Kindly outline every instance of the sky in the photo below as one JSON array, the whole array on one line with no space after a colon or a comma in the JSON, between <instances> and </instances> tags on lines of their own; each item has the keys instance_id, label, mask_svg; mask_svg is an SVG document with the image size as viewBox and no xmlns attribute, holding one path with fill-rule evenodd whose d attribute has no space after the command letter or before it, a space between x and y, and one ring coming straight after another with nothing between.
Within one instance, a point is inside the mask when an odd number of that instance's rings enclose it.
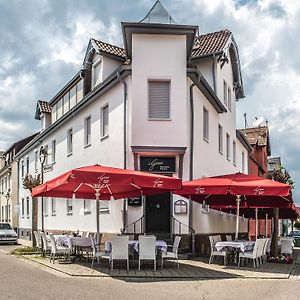
<instances>
[{"instance_id":1,"label":"sky","mask_svg":"<svg viewBox=\"0 0 300 300\"><path fill-rule=\"evenodd\" d=\"M120 21L141 21L155 2L154 0L0 0L0 149L5 149L14 142L39 130L40 123L34 117L37 99L50 100L59 90L81 67L87 45L91 37L123 47ZM300 88L300 62L299 58L300 48L300 0L162 0L163 4L173 17L180 24L198 25L201 34L216 31L227 28L232 32L238 45L246 97L237 103L237 127L242 128L244 124L243 114L247 113L247 122L251 127L256 118L267 120L269 124L272 156L281 156L283 164L291 175L295 182L294 199L300 205Z\"/></svg>"}]
</instances>

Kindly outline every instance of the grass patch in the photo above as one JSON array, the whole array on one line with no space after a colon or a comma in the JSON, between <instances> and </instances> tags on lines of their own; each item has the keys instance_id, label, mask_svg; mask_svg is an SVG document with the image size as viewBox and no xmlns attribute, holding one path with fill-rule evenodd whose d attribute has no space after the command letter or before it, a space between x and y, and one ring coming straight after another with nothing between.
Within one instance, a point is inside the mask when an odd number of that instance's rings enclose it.
<instances>
[{"instance_id":1,"label":"grass patch","mask_svg":"<svg viewBox=\"0 0 300 300\"><path fill-rule=\"evenodd\" d=\"M26 247L21 247L14 249L16 250L11 251L11 254L14 255L29 255L36 254L36 249L32 247L24 246Z\"/></svg>"}]
</instances>

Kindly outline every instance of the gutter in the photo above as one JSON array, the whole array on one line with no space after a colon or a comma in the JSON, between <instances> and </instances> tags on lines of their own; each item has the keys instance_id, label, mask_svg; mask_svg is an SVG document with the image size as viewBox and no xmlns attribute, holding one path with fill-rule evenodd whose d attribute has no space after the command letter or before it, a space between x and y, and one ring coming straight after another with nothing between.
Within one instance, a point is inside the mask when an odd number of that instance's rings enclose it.
<instances>
[{"instance_id":1,"label":"gutter","mask_svg":"<svg viewBox=\"0 0 300 300\"><path fill-rule=\"evenodd\" d=\"M187 68L187 75L205 96L218 113L222 113L227 112L226 108L218 97L215 92L210 86L209 84L199 70L198 70L194 68Z\"/></svg>"},{"instance_id":2,"label":"gutter","mask_svg":"<svg viewBox=\"0 0 300 300\"><path fill-rule=\"evenodd\" d=\"M101 84L96 88L85 96L82 100L58 120L54 123L50 125L47 129L42 132L35 138L18 152L15 156L16 159L20 157L23 153L29 150L38 142L40 143L42 138L45 138L51 134L54 128L58 128L65 124L68 121L73 118L73 115L83 110L91 103L107 92L119 82L117 75L119 73L120 78L124 78L131 74L131 66L122 66L114 72Z\"/></svg>"},{"instance_id":3,"label":"gutter","mask_svg":"<svg viewBox=\"0 0 300 300\"><path fill-rule=\"evenodd\" d=\"M246 139L244 135L244 134L241 133L240 130L237 129L236 132L236 136L237 138L241 143L247 150L248 152L252 152L252 147Z\"/></svg>"}]
</instances>

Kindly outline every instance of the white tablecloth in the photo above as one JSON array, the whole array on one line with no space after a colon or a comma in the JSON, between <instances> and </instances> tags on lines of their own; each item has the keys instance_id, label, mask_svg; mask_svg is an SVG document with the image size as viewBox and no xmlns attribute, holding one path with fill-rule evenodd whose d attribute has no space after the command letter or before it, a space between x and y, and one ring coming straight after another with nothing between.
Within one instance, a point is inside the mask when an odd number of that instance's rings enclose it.
<instances>
[{"instance_id":1,"label":"white tablecloth","mask_svg":"<svg viewBox=\"0 0 300 300\"><path fill-rule=\"evenodd\" d=\"M92 246L91 240L90 237L72 237L61 235L57 235L59 236L54 236L57 243L58 244L62 245L67 246L70 248L75 247L73 246L88 247Z\"/></svg>"},{"instance_id":2,"label":"white tablecloth","mask_svg":"<svg viewBox=\"0 0 300 300\"><path fill-rule=\"evenodd\" d=\"M253 249L255 242L253 241L220 241L215 244L215 249L216 247L217 251L221 251L224 248L229 247L238 249L242 252L253 250Z\"/></svg>"},{"instance_id":3,"label":"white tablecloth","mask_svg":"<svg viewBox=\"0 0 300 300\"><path fill-rule=\"evenodd\" d=\"M155 245L158 250L166 253L167 251L167 245L165 241L161 240L156 240ZM137 253L139 249L139 241L137 240L129 240L128 245L133 248ZM105 251L107 252L111 252L111 241L107 241L105 244Z\"/></svg>"}]
</instances>

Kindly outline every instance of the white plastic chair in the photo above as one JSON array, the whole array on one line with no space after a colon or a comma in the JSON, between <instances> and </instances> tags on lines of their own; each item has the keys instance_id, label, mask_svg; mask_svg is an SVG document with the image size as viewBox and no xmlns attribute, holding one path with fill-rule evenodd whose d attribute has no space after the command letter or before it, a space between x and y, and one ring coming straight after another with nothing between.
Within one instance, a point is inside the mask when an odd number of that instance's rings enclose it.
<instances>
[{"instance_id":1,"label":"white plastic chair","mask_svg":"<svg viewBox=\"0 0 300 300\"><path fill-rule=\"evenodd\" d=\"M53 263L54 264L56 256L59 255L63 255L67 256L68 254L68 258L70 261L70 248L68 247L61 246L56 244L54 236L51 234L49 235L51 247L50 262L52 261Z\"/></svg>"},{"instance_id":2,"label":"white plastic chair","mask_svg":"<svg viewBox=\"0 0 300 300\"><path fill-rule=\"evenodd\" d=\"M257 262L257 253L260 242L258 239L257 239L255 243L253 251L247 251L243 253L244 252L239 253L239 256L238 267L240 267L240 262L242 258L248 259L252 259L253 261L253 267L256 268Z\"/></svg>"},{"instance_id":3,"label":"white plastic chair","mask_svg":"<svg viewBox=\"0 0 300 300\"><path fill-rule=\"evenodd\" d=\"M267 250L270 240L270 238L265 238L265 242L263 248L262 259L262 263L265 263L267 260Z\"/></svg>"},{"instance_id":4,"label":"white plastic chair","mask_svg":"<svg viewBox=\"0 0 300 300\"><path fill-rule=\"evenodd\" d=\"M42 253L42 248L41 235L38 233L40 232L34 231L34 236L36 243L36 253L39 249Z\"/></svg>"},{"instance_id":5,"label":"white plastic chair","mask_svg":"<svg viewBox=\"0 0 300 300\"><path fill-rule=\"evenodd\" d=\"M156 251L155 247L156 237L152 236L144 236L140 235L139 238L139 265L138 267L140 271L141 261L144 260L153 260L154 264L154 272L156 269Z\"/></svg>"},{"instance_id":6,"label":"white plastic chair","mask_svg":"<svg viewBox=\"0 0 300 300\"><path fill-rule=\"evenodd\" d=\"M257 252L257 258L258 264L263 264L263 255L264 247L266 240L265 238L261 238L260 240L259 238L259 244Z\"/></svg>"},{"instance_id":7,"label":"white plastic chair","mask_svg":"<svg viewBox=\"0 0 300 300\"><path fill-rule=\"evenodd\" d=\"M281 239L281 254L287 254L292 255L293 251L294 244L293 239L287 238L283 238L285 239Z\"/></svg>"},{"instance_id":8,"label":"white plastic chair","mask_svg":"<svg viewBox=\"0 0 300 300\"><path fill-rule=\"evenodd\" d=\"M232 241L232 235L226 235L226 240L228 241Z\"/></svg>"},{"instance_id":9,"label":"white plastic chair","mask_svg":"<svg viewBox=\"0 0 300 300\"><path fill-rule=\"evenodd\" d=\"M111 270L113 270L113 261L116 260L126 260L127 264L127 270L129 270L129 236L113 236L111 240L111 246L112 252L111 250L110 260Z\"/></svg>"},{"instance_id":10,"label":"white plastic chair","mask_svg":"<svg viewBox=\"0 0 300 300\"><path fill-rule=\"evenodd\" d=\"M40 234L42 241L42 248L44 256L48 255L47 254L47 252L50 252L51 254L51 246L48 241L46 237L46 234L44 232L40 232Z\"/></svg>"},{"instance_id":11,"label":"white plastic chair","mask_svg":"<svg viewBox=\"0 0 300 300\"><path fill-rule=\"evenodd\" d=\"M219 241L221 241L221 238L218 238L221 236L209 236L210 243L211 249L210 257L209 262L210 265L214 256L220 256L224 257L224 264L226 267L226 255L227 255L226 251L219 251L215 248L216 240Z\"/></svg>"},{"instance_id":12,"label":"white plastic chair","mask_svg":"<svg viewBox=\"0 0 300 300\"><path fill-rule=\"evenodd\" d=\"M95 243L95 241L93 237L94 236L90 236L92 247L92 261L91 268L93 268L94 264L94 260L97 259L98 263L100 262L100 258L108 258L109 260L109 254L108 254L103 251L98 251L97 246Z\"/></svg>"},{"instance_id":13,"label":"white plastic chair","mask_svg":"<svg viewBox=\"0 0 300 300\"><path fill-rule=\"evenodd\" d=\"M175 264L175 259L177 262L177 266L179 269L178 254L178 250L181 239L181 236L175 236L174 242L173 244L173 248L171 252L167 251L166 253L162 252L161 263L161 268L163 268L163 260L166 259L173 259L173 260Z\"/></svg>"}]
</instances>

